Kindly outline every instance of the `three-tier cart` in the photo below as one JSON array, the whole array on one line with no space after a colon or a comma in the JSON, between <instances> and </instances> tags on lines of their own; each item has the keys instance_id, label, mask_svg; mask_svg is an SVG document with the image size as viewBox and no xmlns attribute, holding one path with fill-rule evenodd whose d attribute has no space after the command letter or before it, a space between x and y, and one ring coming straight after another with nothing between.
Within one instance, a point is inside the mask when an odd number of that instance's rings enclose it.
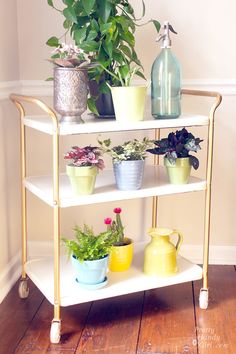
<instances>
[{"instance_id":1,"label":"three-tier cart","mask_svg":"<svg viewBox=\"0 0 236 354\"><path fill-rule=\"evenodd\" d=\"M20 112L21 161L22 201L22 274L19 286L19 296L26 299L29 294L28 277L32 280L54 307L54 316L51 324L50 337L51 343L59 343L60 339L61 325L60 306L67 306L100 299L191 281L203 279L203 284L200 291L199 302L199 307L205 310L208 306L208 272L211 202L211 189L213 150L214 126L214 118L215 112L221 101L221 94L214 92L183 89L181 94L206 97L212 97L214 101L208 115L182 115L176 119L155 120L151 117L139 122L128 122L122 125L114 120L97 120L93 118L86 119L86 124L61 125L54 110L37 98L12 93L10 97ZM61 208L86 205L121 200L152 197L152 226L157 227L157 216L158 196L183 193L205 191L204 249L203 260L203 267L192 263L183 257L178 256L178 265L179 271L174 277L162 278L145 276L142 270L144 243L135 243L135 251L133 264L128 271L120 273L109 273L109 281L106 287L96 290L87 290L79 287L74 278L73 271L65 256L60 250L60 212ZM158 156L154 157L154 164L145 166L144 180L142 189L134 191L121 191L116 189L112 170L106 170L97 177L95 194L85 196L77 196L73 194L68 177L64 174L59 174L59 138L66 135L140 130L153 130L155 139L159 137L160 129L167 128L192 127L190 126L204 126L208 129L206 174L203 179L191 177L189 183L184 185L170 185L163 166L159 165ZM27 258L27 214L26 191L29 191L53 208L53 249L51 257L47 256L29 260ZM52 137L53 151L53 164L52 175L46 176L28 176L26 168L26 127L48 134ZM38 106L42 111L43 115L27 115L25 109L27 103Z\"/></svg>"}]
</instances>

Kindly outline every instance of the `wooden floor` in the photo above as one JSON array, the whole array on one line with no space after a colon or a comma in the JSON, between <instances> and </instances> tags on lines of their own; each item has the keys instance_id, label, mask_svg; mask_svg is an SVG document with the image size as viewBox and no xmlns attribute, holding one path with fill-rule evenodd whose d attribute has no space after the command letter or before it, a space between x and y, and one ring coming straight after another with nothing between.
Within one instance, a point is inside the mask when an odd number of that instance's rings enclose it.
<instances>
[{"instance_id":1,"label":"wooden floor","mask_svg":"<svg viewBox=\"0 0 236 354\"><path fill-rule=\"evenodd\" d=\"M201 310L198 306L198 299L201 282L187 283L169 287L83 304L62 309L62 334L61 343L57 345L50 344L49 340L50 322L53 316L53 308L32 283L30 285L30 294L27 300L20 300L17 293L18 285L17 283L0 306L0 354L23 353L58 353L69 354L73 353L104 354L187 354L223 354L236 354L236 272L234 266L211 266L209 272L210 296L210 302L208 310Z\"/></svg>"}]
</instances>

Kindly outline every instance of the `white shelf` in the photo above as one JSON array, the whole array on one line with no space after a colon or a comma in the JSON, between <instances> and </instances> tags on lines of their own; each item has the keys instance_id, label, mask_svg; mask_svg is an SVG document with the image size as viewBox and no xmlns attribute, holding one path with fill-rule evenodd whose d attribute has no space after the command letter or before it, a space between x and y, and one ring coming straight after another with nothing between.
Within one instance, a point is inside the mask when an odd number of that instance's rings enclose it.
<instances>
[{"instance_id":1,"label":"white shelf","mask_svg":"<svg viewBox=\"0 0 236 354\"><path fill-rule=\"evenodd\" d=\"M144 249L145 243L140 244L136 244L133 264L128 271L115 273L113 272L108 272L108 284L103 288L96 290L87 290L82 288L76 283L74 270L67 256L62 255L61 260L61 268L60 272L61 278L60 282L61 290L61 306L67 306L107 298L145 290L178 284L185 282L197 280L202 278L202 267L193 264L180 256L178 258L178 266L179 270L175 276L163 278L146 276L142 271L143 265ZM26 265L26 271L28 275L48 300L53 304L54 302L53 257L44 257L40 259L28 261Z\"/></svg>"},{"instance_id":2,"label":"white shelf","mask_svg":"<svg viewBox=\"0 0 236 354\"><path fill-rule=\"evenodd\" d=\"M203 126L209 124L209 120L208 116L200 115L182 115L176 119L158 119L156 120L150 117L150 118L143 121L137 122L126 122L123 124L113 119L94 118L94 116L88 113L83 114L84 124L63 124L59 126L59 134L63 135L82 134L89 133L116 132L119 131L142 130L161 128L173 128L193 126ZM48 134L53 134L53 129L52 122L49 116L42 116L37 115L33 116L25 116L23 120L24 125Z\"/></svg>"},{"instance_id":3,"label":"white shelf","mask_svg":"<svg viewBox=\"0 0 236 354\"><path fill-rule=\"evenodd\" d=\"M206 182L192 176L188 184L180 185L169 184L164 166L159 166L145 165L144 176L142 188L143 189L131 191L121 191L116 188L113 172L113 170L106 170L99 173L97 177L94 195L77 196L73 193L68 176L65 174L60 175L60 207L67 207L93 204L97 203L148 197L157 195L158 196L197 191L201 191L206 189ZM52 176L36 176L32 177L28 177L24 182L25 187L34 194L49 205L53 206Z\"/></svg>"}]
</instances>

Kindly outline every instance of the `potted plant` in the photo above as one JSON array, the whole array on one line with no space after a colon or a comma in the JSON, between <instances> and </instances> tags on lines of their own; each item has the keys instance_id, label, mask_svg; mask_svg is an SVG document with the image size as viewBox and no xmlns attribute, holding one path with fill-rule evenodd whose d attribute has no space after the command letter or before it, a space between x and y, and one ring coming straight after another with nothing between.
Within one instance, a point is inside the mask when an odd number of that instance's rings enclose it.
<instances>
[{"instance_id":1,"label":"potted plant","mask_svg":"<svg viewBox=\"0 0 236 354\"><path fill-rule=\"evenodd\" d=\"M123 144L111 147L111 140L107 139L103 141L98 141L103 152L109 154L112 158L113 163L113 167L117 188L120 190L136 190L141 188L143 176L144 164L145 159L147 155L146 151L149 146L151 146L151 141L145 136L142 141L135 139L123 143Z\"/></svg>"},{"instance_id":2,"label":"potted plant","mask_svg":"<svg viewBox=\"0 0 236 354\"><path fill-rule=\"evenodd\" d=\"M118 238L111 248L109 258L109 269L114 272L127 271L130 267L132 262L133 256L133 243L132 239L124 236L124 228L122 224L121 217L120 215L122 210L121 208L116 208L113 210L115 214L115 221L108 217L103 221L107 226L108 230L111 230L114 234L118 236Z\"/></svg>"},{"instance_id":3,"label":"potted plant","mask_svg":"<svg viewBox=\"0 0 236 354\"><path fill-rule=\"evenodd\" d=\"M129 121L139 121L143 120L144 116L145 102L147 89L147 85L132 85L132 79L135 74L140 76L145 79L142 73L142 66L137 66L131 67L131 63L127 60L125 60L125 64L117 66L114 70L114 72L110 72L110 75L116 79L117 85L115 86L110 86L114 107L116 120L122 123Z\"/></svg>"},{"instance_id":4,"label":"potted plant","mask_svg":"<svg viewBox=\"0 0 236 354\"><path fill-rule=\"evenodd\" d=\"M86 146L82 148L77 146L73 146L70 151L69 151L64 155L64 159L72 161L66 166L66 172L69 177L71 184L73 190L76 195L85 195L93 193L97 174L99 170L103 170L104 166L104 162L102 158L101 159L102 152L100 148L95 146Z\"/></svg>"},{"instance_id":5,"label":"potted plant","mask_svg":"<svg viewBox=\"0 0 236 354\"><path fill-rule=\"evenodd\" d=\"M99 114L107 115L111 115L111 103L109 100L110 90L106 83L107 82L112 86L120 85L120 80L117 81L115 77L109 73L114 72L119 65L119 70L122 77L127 75L122 69L127 63L132 64L141 65L140 61L135 50L135 32L137 27L150 22L154 24L158 33L160 29L160 23L155 20L150 20L145 23L140 23L145 15L145 5L144 0L142 0L142 11L141 16L136 17L134 9L129 0L103 1L89 1L78 0L62 1L62 6L58 8L55 4L53 0L48 0L48 4L63 15L64 19L64 23L65 33L62 37L69 33L73 41L88 54L93 53L92 60L100 65L89 72L91 82L99 84L99 93L92 87L92 93L97 100L98 106ZM58 37L52 36L46 43L51 46L57 46ZM89 108L94 112L94 103L91 99L88 104ZM108 103L108 112L104 108L105 103Z\"/></svg>"},{"instance_id":6,"label":"potted plant","mask_svg":"<svg viewBox=\"0 0 236 354\"><path fill-rule=\"evenodd\" d=\"M86 57L82 49L74 45L68 45L64 43L61 44L57 41L57 47L53 51L50 61L54 64L53 86L54 88L54 108L61 116L60 123L78 123L83 122L81 115L87 109L88 91L88 69L93 66Z\"/></svg>"},{"instance_id":7,"label":"potted plant","mask_svg":"<svg viewBox=\"0 0 236 354\"><path fill-rule=\"evenodd\" d=\"M117 232L109 229L96 235L94 233L93 229L87 225L84 225L83 229L77 225L74 229L75 235L75 240L63 238L62 239L67 250L73 266L76 272L76 282L83 287L91 289L99 288L107 284L107 279L106 275L108 266L108 257L110 249L117 239Z\"/></svg>"},{"instance_id":8,"label":"potted plant","mask_svg":"<svg viewBox=\"0 0 236 354\"><path fill-rule=\"evenodd\" d=\"M191 151L196 152L201 149L200 144L203 140L199 138L195 138L192 133L188 132L186 128L170 133L167 138L163 138L153 142L157 146L152 149L148 149L147 151L153 154L164 155L164 165L166 166L169 179L171 184L184 184L188 183L189 178L192 166L196 170L199 166L199 161L197 157L190 154Z\"/></svg>"}]
</instances>

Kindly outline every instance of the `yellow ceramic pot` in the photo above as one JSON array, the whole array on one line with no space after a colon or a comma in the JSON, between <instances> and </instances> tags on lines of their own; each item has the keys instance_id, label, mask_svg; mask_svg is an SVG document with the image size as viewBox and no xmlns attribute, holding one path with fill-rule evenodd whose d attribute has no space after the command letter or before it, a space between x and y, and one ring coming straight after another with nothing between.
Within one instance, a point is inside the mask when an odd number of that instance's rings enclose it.
<instances>
[{"instance_id":1,"label":"yellow ceramic pot","mask_svg":"<svg viewBox=\"0 0 236 354\"><path fill-rule=\"evenodd\" d=\"M173 184L187 184L189 180L191 170L191 166L189 161L189 157L184 157L186 158L177 158L175 164L173 165L169 162L167 158L164 158L164 164L166 167L170 183Z\"/></svg>"},{"instance_id":2,"label":"yellow ceramic pot","mask_svg":"<svg viewBox=\"0 0 236 354\"><path fill-rule=\"evenodd\" d=\"M144 112L146 96L147 88L146 86L131 86L127 87L112 87L111 90L114 107L116 120L120 122L140 121L144 119Z\"/></svg>"},{"instance_id":3,"label":"yellow ceramic pot","mask_svg":"<svg viewBox=\"0 0 236 354\"><path fill-rule=\"evenodd\" d=\"M88 195L93 193L95 185L97 173L98 173L98 168L95 166L78 166L68 165L67 164L66 169L67 174L69 177L73 192L77 195Z\"/></svg>"},{"instance_id":4,"label":"yellow ceramic pot","mask_svg":"<svg viewBox=\"0 0 236 354\"><path fill-rule=\"evenodd\" d=\"M116 272L120 272L125 271L129 269L131 265L133 257L133 241L129 238L125 237L124 239L125 245L117 246L112 246L109 256L109 267L110 271Z\"/></svg>"},{"instance_id":5,"label":"yellow ceramic pot","mask_svg":"<svg viewBox=\"0 0 236 354\"><path fill-rule=\"evenodd\" d=\"M183 240L183 236L179 231L166 228L151 228L147 231L151 237L151 242L147 245L145 249L144 264L144 273L148 275L157 276L162 276L162 277L174 275L178 271L177 264L177 255ZM170 237L174 234L178 234L178 240L176 246L170 242Z\"/></svg>"}]
</instances>

